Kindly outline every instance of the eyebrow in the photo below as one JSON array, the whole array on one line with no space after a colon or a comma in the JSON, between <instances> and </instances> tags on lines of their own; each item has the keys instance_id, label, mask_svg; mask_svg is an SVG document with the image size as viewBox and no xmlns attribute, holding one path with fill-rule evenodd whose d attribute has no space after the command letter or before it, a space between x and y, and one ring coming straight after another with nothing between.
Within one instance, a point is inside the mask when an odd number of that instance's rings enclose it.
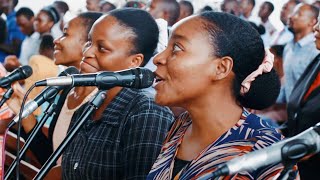
<instances>
[{"instance_id":1,"label":"eyebrow","mask_svg":"<svg viewBox=\"0 0 320 180\"><path fill-rule=\"evenodd\" d=\"M172 39L176 39L180 40L178 39L185 41L190 44L191 44L191 43L187 37L177 34L173 34L171 38Z\"/></svg>"}]
</instances>

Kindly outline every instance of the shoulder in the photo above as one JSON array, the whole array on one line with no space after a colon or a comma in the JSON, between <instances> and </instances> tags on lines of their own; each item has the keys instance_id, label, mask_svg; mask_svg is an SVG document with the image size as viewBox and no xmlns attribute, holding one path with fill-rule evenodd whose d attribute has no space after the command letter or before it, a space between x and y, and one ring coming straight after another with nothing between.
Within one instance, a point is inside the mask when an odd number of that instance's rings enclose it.
<instances>
[{"instance_id":1,"label":"shoulder","mask_svg":"<svg viewBox=\"0 0 320 180\"><path fill-rule=\"evenodd\" d=\"M135 95L131 103L134 106L133 111L135 113L145 111L160 111L164 113L168 113L172 115L172 114L169 108L164 106L161 106L155 103L154 98L154 96L150 93L144 90L130 89Z\"/></svg>"},{"instance_id":2,"label":"shoulder","mask_svg":"<svg viewBox=\"0 0 320 180\"><path fill-rule=\"evenodd\" d=\"M146 91L134 89L128 89L126 93L132 95L133 97L130 102L126 107L129 112L128 111L128 116L131 120L132 121L137 121L138 119L145 120L143 121L148 120L149 122L153 121L164 122L164 121L171 124L173 120L173 115L169 108L167 107L161 106L155 103L154 100L153 95L149 93Z\"/></svg>"},{"instance_id":3,"label":"shoulder","mask_svg":"<svg viewBox=\"0 0 320 180\"><path fill-rule=\"evenodd\" d=\"M266 147L283 139L284 137L274 128L269 125L266 121L254 114L251 114L247 117L245 126L249 129L251 129L251 135L250 139L254 139L255 141L254 149L260 149Z\"/></svg>"}]
</instances>

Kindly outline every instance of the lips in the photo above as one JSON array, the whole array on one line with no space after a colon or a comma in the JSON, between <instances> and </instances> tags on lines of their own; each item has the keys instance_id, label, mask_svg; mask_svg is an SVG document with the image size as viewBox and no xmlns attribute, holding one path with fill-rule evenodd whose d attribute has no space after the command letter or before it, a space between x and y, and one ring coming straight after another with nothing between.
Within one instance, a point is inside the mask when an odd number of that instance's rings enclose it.
<instances>
[{"instance_id":1,"label":"lips","mask_svg":"<svg viewBox=\"0 0 320 180\"><path fill-rule=\"evenodd\" d=\"M166 80L164 78L155 72L154 75L155 73L155 80L153 86L154 87L155 87L161 83L162 83Z\"/></svg>"}]
</instances>

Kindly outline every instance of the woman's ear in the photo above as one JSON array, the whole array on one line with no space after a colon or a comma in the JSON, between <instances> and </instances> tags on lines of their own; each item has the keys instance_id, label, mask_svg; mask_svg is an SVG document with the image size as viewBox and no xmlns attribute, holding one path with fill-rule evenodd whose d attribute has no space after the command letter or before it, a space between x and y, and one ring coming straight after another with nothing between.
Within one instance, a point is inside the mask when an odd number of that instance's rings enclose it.
<instances>
[{"instance_id":1,"label":"woman's ear","mask_svg":"<svg viewBox=\"0 0 320 180\"><path fill-rule=\"evenodd\" d=\"M215 70L213 74L214 74L213 80L219 80L223 79L229 75L232 71L233 65L233 59L231 57L227 56L221 58L213 60L214 64L214 68Z\"/></svg>"},{"instance_id":2,"label":"woman's ear","mask_svg":"<svg viewBox=\"0 0 320 180\"><path fill-rule=\"evenodd\" d=\"M131 59L130 66L130 68L134 68L139 67L143 64L144 59L144 55L140 53L138 54L134 54Z\"/></svg>"}]
</instances>

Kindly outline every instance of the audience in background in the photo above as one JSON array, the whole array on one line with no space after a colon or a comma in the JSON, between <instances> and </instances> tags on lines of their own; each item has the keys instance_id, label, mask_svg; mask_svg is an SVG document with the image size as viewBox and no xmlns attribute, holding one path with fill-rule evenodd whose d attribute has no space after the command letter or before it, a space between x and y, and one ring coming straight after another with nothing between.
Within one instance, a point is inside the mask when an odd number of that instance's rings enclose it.
<instances>
[{"instance_id":1,"label":"audience in background","mask_svg":"<svg viewBox=\"0 0 320 180\"><path fill-rule=\"evenodd\" d=\"M18 3L18 0L1 0L0 3L0 16L1 16L3 12L6 16L6 22L7 30L6 43L8 47L9 51L13 52L14 55L19 56L20 54L21 43L25 37L25 36L20 30L16 22L16 12L14 9Z\"/></svg>"},{"instance_id":2,"label":"audience in background","mask_svg":"<svg viewBox=\"0 0 320 180\"><path fill-rule=\"evenodd\" d=\"M261 6L259 10L258 15L260 18L260 24L264 26L266 30L266 32L265 34L261 36L264 42L265 47L269 47L270 45L270 40L271 40L273 36L276 31L276 29L272 23L270 22L269 18L274 9L274 7L272 3L267 1L265 1Z\"/></svg>"},{"instance_id":3,"label":"audience in background","mask_svg":"<svg viewBox=\"0 0 320 180\"><path fill-rule=\"evenodd\" d=\"M255 19L252 15L253 8L255 7L255 0L240 0L240 18L245 19L243 20L251 21L256 23L257 22L256 17Z\"/></svg>"},{"instance_id":4,"label":"audience in background","mask_svg":"<svg viewBox=\"0 0 320 180\"><path fill-rule=\"evenodd\" d=\"M100 1L102 0L86 0L86 7L88 11L96 11L96 12L100 11Z\"/></svg>"},{"instance_id":5,"label":"audience in background","mask_svg":"<svg viewBox=\"0 0 320 180\"><path fill-rule=\"evenodd\" d=\"M116 9L116 6L113 4L107 1L101 1L100 6L100 12L101 12L105 13L110 11Z\"/></svg>"},{"instance_id":6,"label":"audience in background","mask_svg":"<svg viewBox=\"0 0 320 180\"><path fill-rule=\"evenodd\" d=\"M8 52L6 50L6 38L7 34L6 21L2 18L0 16L0 60L1 64L5 62L4 61L6 57L7 55L8 57Z\"/></svg>"},{"instance_id":7,"label":"audience in background","mask_svg":"<svg viewBox=\"0 0 320 180\"><path fill-rule=\"evenodd\" d=\"M26 37L22 43L21 49L21 53L19 59L20 64L23 65L27 65L30 57L34 55L39 53L39 46L40 42L39 37L40 37L39 33L35 32L33 24L34 24L34 14L32 10L26 7L21 7L17 12L16 16L17 20L17 23L20 29L26 36Z\"/></svg>"},{"instance_id":8,"label":"audience in background","mask_svg":"<svg viewBox=\"0 0 320 180\"><path fill-rule=\"evenodd\" d=\"M221 5L221 9L223 13L224 12L232 14L238 17L240 16L240 10L239 1L237 0L224 0Z\"/></svg>"},{"instance_id":9,"label":"audience in background","mask_svg":"<svg viewBox=\"0 0 320 180\"><path fill-rule=\"evenodd\" d=\"M307 4L299 4L294 11L290 17L289 22L289 29L294 33L294 39L287 43L284 49L283 57L284 73L284 84L281 88L280 94L277 103L284 103L288 102L290 96L293 88L303 72L310 63L319 53L314 43L315 39L313 33L313 26L317 23L317 19L319 12L317 8L311 5Z\"/></svg>"},{"instance_id":10,"label":"audience in background","mask_svg":"<svg viewBox=\"0 0 320 180\"><path fill-rule=\"evenodd\" d=\"M124 6L125 7L129 7L142 9L146 8L144 7L147 5L142 2L140 1L130 0L126 2Z\"/></svg>"},{"instance_id":11,"label":"audience in background","mask_svg":"<svg viewBox=\"0 0 320 180\"><path fill-rule=\"evenodd\" d=\"M181 0L180 2L179 0L180 13L179 17L177 21L178 21L193 14L194 13L194 9L192 3L189 1L185 0Z\"/></svg>"},{"instance_id":12,"label":"audience in background","mask_svg":"<svg viewBox=\"0 0 320 180\"><path fill-rule=\"evenodd\" d=\"M173 26L177 21L179 17L180 9L178 2L175 0L151 0L149 7L147 8L148 12L152 15L152 17L156 19L161 18L167 21L169 27Z\"/></svg>"},{"instance_id":13,"label":"audience in background","mask_svg":"<svg viewBox=\"0 0 320 180\"><path fill-rule=\"evenodd\" d=\"M289 30L288 26L289 22L289 18L293 11L295 7L299 2L298 0L290 0L284 4L281 10L280 15L280 19L284 26L283 29L275 34L273 40L271 40L271 44L269 45L284 45L289 42L293 39L293 33L290 31Z\"/></svg>"}]
</instances>

